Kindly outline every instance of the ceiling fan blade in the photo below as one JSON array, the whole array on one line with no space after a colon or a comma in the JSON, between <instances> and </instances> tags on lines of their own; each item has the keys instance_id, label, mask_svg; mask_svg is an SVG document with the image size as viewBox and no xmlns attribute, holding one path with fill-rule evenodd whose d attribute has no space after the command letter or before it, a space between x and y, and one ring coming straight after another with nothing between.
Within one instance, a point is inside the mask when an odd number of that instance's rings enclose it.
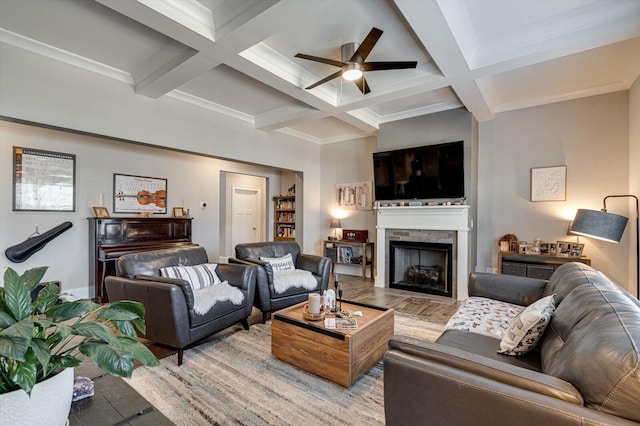
<instances>
[{"instance_id":1,"label":"ceiling fan blade","mask_svg":"<svg viewBox=\"0 0 640 426\"><path fill-rule=\"evenodd\" d=\"M392 70L395 69L403 69L416 68L418 62L414 61L390 61L388 62L365 62L363 65L363 70L366 71Z\"/></svg>"},{"instance_id":2,"label":"ceiling fan blade","mask_svg":"<svg viewBox=\"0 0 640 426\"><path fill-rule=\"evenodd\" d=\"M327 58L325 58L309 55L299 53L294 56L296 57L313 61L327 64L332 65L337 67L341 67L346 64L343 63L343 62Z\"/></svg>"},{"instance_id":3,"label":"ceiling fan blade","mask_svg":"<svg viewBox=\"0 0 640 426\"><path fill-rule=\"evenodd\" d=\"M369 34L365 38L351 58L349 62L354 62L363 63L379 39L383 32L383 31L377 28L373 27Z\"/></svg>"},{"instance_id":4,"label":"ceiling fan blade","mask_svg":"<svg viewBox=\"0 0 640 426\"><path fill-rule=\"evenodd\" d=\"M309 90L329 81L341 75L342 71L340 70L333 74L305 88L307 90Z\"/></svg>"},{"instance_id":5,"label":"ceiling fan blade","mask_svg":"<svg viewBox=\"0 0 640 426\"><path fill-rule=\"evenodd\" d=\"M364 74L360 79L354 80L354 82L361 92L365 95L369 93L370 89L368 85L364 76Z\"/></svg>"}]
</instances>

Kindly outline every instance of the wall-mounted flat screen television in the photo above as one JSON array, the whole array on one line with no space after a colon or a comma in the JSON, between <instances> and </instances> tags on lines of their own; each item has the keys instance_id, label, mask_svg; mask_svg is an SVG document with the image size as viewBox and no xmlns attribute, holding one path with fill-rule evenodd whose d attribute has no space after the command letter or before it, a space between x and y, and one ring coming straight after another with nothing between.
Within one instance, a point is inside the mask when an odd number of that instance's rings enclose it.
<instances>
[{"instance_id":1,"label":"wall-mounted flat screen television","mask_svg":"<svg viewBox=\"0 0 640 426\"><path fill-rule=\"evenodd\" d=\"M375 197L376 201L395 200L461 198L465 196L464 189L464 147L462 141L381 152L373 153Z\"/></svg>"}]
</instances>

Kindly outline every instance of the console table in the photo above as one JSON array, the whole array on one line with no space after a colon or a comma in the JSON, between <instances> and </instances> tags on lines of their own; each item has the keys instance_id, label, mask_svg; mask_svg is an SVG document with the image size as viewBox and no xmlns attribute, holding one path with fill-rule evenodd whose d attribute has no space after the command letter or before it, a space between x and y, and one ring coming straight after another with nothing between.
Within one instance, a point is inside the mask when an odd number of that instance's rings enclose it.
<instances>
[{"instance_id":1,"label":"console table","mask_svg":"<svg viewBox=\"0 0 640 426\"><path fill-rule=\"evenodd\" d=\"M369 264L370 270L370 277L374 279L375 261L375 244L371 242L336 241L326 240L323 243L323 255L332 259L332 273L336 264L343 264L353 266L361 266L362 270L362 279L366 279L366 274L367 264ZM351 252L353 254L346 256L342 256L345 253ZM350 250L342 250L347 247Z\"/></svg>"},{"instance_id":2,"label":"console table","mask_svg":"<svg viewBox=\"0 0 640 426\"><path fill-rule=\"evenodd\" d=\"M591 265L591 259L584 257L544 256L546 255L525 254L521 254L510 252L500 252L498 258L498 272L502 274L513 275L543 279L548 280L555 269L563 264L570 262L579 262Z\"/></svg>"}]
</instances>

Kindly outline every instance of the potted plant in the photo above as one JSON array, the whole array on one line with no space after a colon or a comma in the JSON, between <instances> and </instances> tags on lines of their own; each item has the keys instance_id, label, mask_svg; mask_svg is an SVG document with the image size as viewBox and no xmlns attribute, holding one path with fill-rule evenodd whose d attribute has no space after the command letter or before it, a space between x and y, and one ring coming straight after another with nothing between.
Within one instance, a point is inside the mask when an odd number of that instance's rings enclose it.
<instances>
[{"instance_id":1,"label":"potted plant","mask_svg":"<svg viewBox=\"0 0 640 426\"><path fill-rule=\"evenodd\" d=\"M83 359L90 359L106 372L119 377L131 377L134 367L134 359L147 366L159 365L158 360L144 345L137 341L136 330L145 333L144 306L137 302L121 301L100 305L85 299L70 301L60 300L60 288L51 282L40 289L34 301L30 294L37 287L48 268L39 267L27 271L21 276L9 267L4 274L4 287L0 287L0 417L13 425L12 419L18 419L25 424L64 424L69 412L73 390L73 367L80 365ZM49 406L33 400L40 392L47 396L62 396L62 408L58 409L63 417L62 421L53 419L54 413L43 412L43 407ZM51 380L65 381L64 388L53 385L53 391L38 392L39 387L44 387ZM28 413L43 415L44 421L24 419ZM19 404L32 404L21 408Z\"/></svg>"}]
</instances>

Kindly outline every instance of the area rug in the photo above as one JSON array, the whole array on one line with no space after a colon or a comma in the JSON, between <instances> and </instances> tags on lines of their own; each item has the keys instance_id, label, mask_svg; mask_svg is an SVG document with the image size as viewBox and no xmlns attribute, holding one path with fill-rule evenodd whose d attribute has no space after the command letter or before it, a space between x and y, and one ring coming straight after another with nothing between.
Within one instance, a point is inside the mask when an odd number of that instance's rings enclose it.
<instances>
[{"instance_id":1,"label":"area rug","mask_svg":"<svg viewBox=\"0 0 640 426\"><path fill-rule=\"evenodd\" d=\"M249 332L239 328L185 351L183 365L178 368L176 355L162 359L159 367L150 368L144 367L137 368L128 383L176 425L325 425L384 425L383 388L383 366L381 360L351 387L347 389L285 363L270 354L270 335L271 327L269 323L251 325ZM433 341L443 332L444 324L412 316L395 313L395 333Z\"/></svg>"}]
</instances>

